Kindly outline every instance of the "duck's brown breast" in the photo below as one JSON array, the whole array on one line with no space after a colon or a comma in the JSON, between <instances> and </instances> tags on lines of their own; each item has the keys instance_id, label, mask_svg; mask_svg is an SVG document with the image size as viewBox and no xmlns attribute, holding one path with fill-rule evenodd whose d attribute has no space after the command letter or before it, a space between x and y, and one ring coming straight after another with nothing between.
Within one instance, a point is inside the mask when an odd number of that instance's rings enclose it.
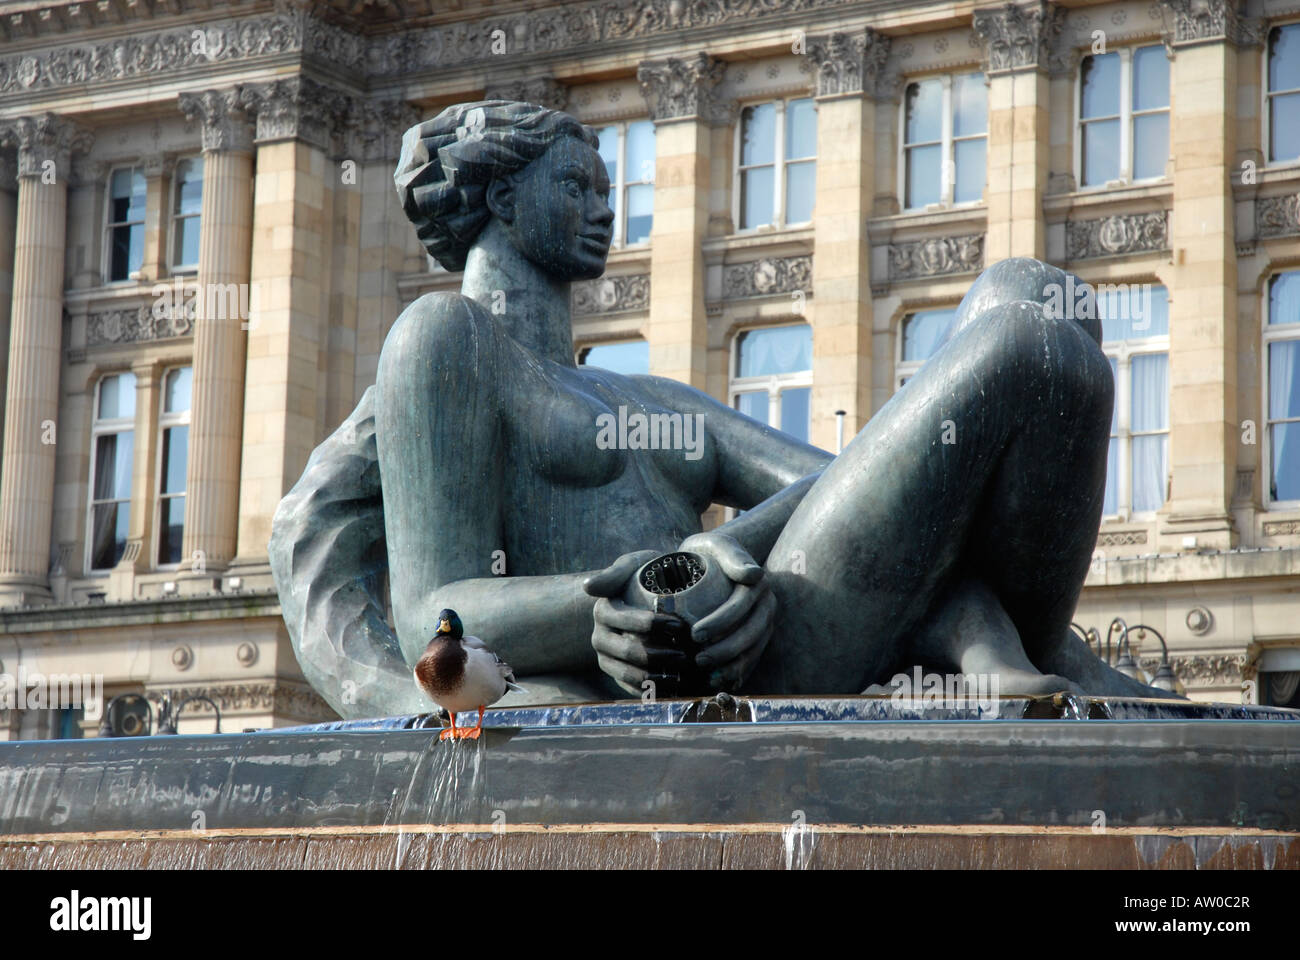
<instances>
[{"instance_id":1,"label":"duck's brown breast","mask_svg":"<svg viewBox=\"0 0 1300 960\"><path fill-rule=\"evenodd\" d=\"M462 644L449 641L435 641L418 660L415 669L415 674L423 688L434 698L451 692L459 686L463 678L467 652Z\"/></svg>"}]
</instances>

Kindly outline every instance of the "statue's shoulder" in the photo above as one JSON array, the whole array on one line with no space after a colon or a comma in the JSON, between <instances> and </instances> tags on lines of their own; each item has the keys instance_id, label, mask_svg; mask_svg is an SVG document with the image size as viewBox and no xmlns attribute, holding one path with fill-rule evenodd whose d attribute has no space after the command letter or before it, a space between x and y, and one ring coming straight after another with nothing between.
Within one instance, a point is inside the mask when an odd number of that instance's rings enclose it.
<instances>
[{"instance_id":1,"label":"statue's shoulder","mask_svg":"<svg viewBox=\"0 0 1300 960\"><path fill-rule=\"evenodd\" d=\"M440 344L447 345L481 341L484 335L496 331L497 325L489 311L480 303L457 292L439 291L423 295L410 304L398 318L389 334L388 342L405 349L419 345Z\"/></svg>"}]
</instances>

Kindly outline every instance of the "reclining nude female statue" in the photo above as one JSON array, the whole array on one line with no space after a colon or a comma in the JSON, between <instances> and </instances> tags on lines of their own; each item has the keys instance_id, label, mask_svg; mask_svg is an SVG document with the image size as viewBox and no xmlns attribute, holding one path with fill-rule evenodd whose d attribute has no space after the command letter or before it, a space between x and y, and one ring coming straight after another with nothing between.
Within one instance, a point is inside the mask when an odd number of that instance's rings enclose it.
<instances>
[{"instance_id":1,"label":"reclining nude female statue","mask_svg":"<svg viewBox=\"0 0 1300 960\"><path fill-rule=\"evenodd\" d=\"M424 712L410 672L447 606L507 662L537 701L640 696L645 680L680 675L686 654L648 643L655 614L622 602L628 579L650 558L680 549L720 566L730 582L720 606L694 624L695 662L711 689L772 694L851 694L910 669L997 675L1001 693L1163 695L1110 669L1070 632L1069 623L1093 553L1102 503L1114 384L1093 310L1080 319L1053 319L1046 303L1068 281L1064 271L1033 260L1006 260L985 270L968 292L941 347L836 457L759 423L678 381L575 366L570 321L570 282L601 276L611 241L610 183L593 132L565 113L523 103L489 101L455 106L407 131L395 179L407 213L427 251L449 270L465 270L461 292L426 294L401 313L382 348L377 377L351 416L317 450L276 514L269 551L288 629L308 681L345 717ZM622 408L644 414L677 413L704 426L700 449L621 449L597 443L598 419ZM738 518L702 534L700 514L713 502L741 508Z\"/></svg>"}]
</instances>

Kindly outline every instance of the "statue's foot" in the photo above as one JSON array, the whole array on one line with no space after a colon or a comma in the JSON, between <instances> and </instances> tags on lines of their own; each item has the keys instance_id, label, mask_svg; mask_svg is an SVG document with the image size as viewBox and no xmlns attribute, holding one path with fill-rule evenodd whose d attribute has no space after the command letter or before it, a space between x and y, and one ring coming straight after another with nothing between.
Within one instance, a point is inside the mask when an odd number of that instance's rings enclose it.
<instances>
[{"instance_id":1,"label":"statue's foot","mask_svg":"<svg viewBox=\"0 0 1300 960\"><path fill-rule=\"evenodd\" d=\"M998 684L998 693L1003 696L1042 696L1060 693L1066 693L1080 695L1084 693L1083 688L1065 677L1055 674L1044 674L1033 671L1001 669L996 673Z\"/></svg>"}]
</instances>

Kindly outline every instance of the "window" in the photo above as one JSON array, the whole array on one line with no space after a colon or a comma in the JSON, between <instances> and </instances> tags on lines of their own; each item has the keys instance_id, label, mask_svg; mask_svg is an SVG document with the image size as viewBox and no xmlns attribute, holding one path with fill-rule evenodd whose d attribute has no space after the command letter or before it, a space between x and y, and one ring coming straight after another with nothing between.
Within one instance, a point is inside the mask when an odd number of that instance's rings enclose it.
<instances>
[{"instance_id":1,"label":"window","mask_svg":"<svg viewBox=\"0 0 1300 960\"><path fill-rule=\"evenodd\" d=\"M649 358L648 343L644 341L630 341L596 345L582 349L579 354L578 364L598 367L626 375L649 373Z\"/></svg>"},{"instance_id":2,"label":"window","mask_svg":"<svg viewBox=\"0 0 1300 960\"><path fill-rule=\"evenodd\" d=\"M957 307L921 311L907 316L903 319L896 366L896 389L901 388L920 368L925 360L931 356L955 319Z\"/></svg>"},{"instance_id":3,"label":"window","mask_svg":"<svg viewBox=\"0 0 1300 960\"><path fill-rule=\"evenodd\" d=\"M127 543L133 463L133 436L135 412L136 379L133 373L125 372L102 377L96 388L94 414L92 425L91 482L88 516L88 570L99 571L110 569L121 559Z\"/></svg>"},{"instance_id":4,"label":"window","mask_svg":"<svg viewBox=\"0 0 1300 960\"><path fill-rule=\"evenodd\" d=\"M1274 275L1269 282L1264 329L1266 373L1267 447L1269 502L1300 502L1300 269Z\"/></svg>"},{"instance_id":5,"label":"window","mask_svg":"<svg viewBox=\"0 0 1300 960\"><path fill-rule=\"evenodd\" d=\"M810 434L811 393L812 377L811 366L812 334L809 325L757 328L740 333L735 341L734 373L731 383L731 402L733 407L748 416L808 443Z\"/></svg>"},{"instance_id":6,"label":"window","mask_svg":"<svg viewBox=\"0 0 1300 960\"><path fill-rule=\"evenodd\" d=\"M976 74L930 78L908 84L904 99L904 135L901 192L907 209L918 209L933 204L972 203L982 201L985 182L987 123L987 88L983 74Z\"/></svg>"},{"instance_id":7,"label":"window","mask_svg":"<svg viewBox=\"0 0 1300 960\"><path fill-rule=\"evenodd\" d=\"M1107 474L1103 515L1127 520L1129 515L1158 511L1165 501L1168 472L1169 407L1168 335L1169 323L1167 292L1164 287L1145 284L1097 286L1097 309L1103 325L1103 350L1110 361L1115 380L1115 397L1109 443Z\"/></svg>"},{"instance_id":8,"label":"window","mask_svg":"<svg viewBox=\"0 0 1300 960\"><path fill-rule=\"evenodd\" d=\"M647 120L608 126L599 130L599 152L606 165L611 187L609 203L615 214L613 241L615 245L642 243L649 240L653 221L653 196L655 172L655 130L653 122Z\"/></svg>"},{"instance_id":9,"label":"window","mask_svg":"<svg viewBox=\"0 0 1300 960\"><path fill-rule=\"evenodd\" d=\"M141 267L143 258L146 193L145 179L139 168L119 168L111 172L109 184L108 225L108 272L110 282L129 280Z\"/></svg>"},{"instance_id":10,"label":"window","mask_svg":"<svg viewBox=\"0 0 1300 960\"><path fill-rule=\"evenodd\" d=\"M177 164L173 190L173 240L172 267L176 270L188 270L197 269L199 253L199 236L203 175L203 157L184 159Z\"/></svg>"},{"instance_id":11,"label":"window","mask_svg":"<svg viewBox=\"0 0 1300 960\"><path fill-rule=\"evenodd\" d=\"M1079 114L1079 181L1082 187L1104 186L1108 183L1164 178L1169 152L1169 62L1163 46L1156 45L1085 57L1081 63Z\"/></svg>"},{"instance_id":12,"label":"window","mask_svg":"<svg viewBox=\"0 0 1300 960\"><path fill-rule=\"evenodd\" d=\"M1269 162L1285 162L1300 159L1300 22L1272 28L1268 35L1267 86L1265 121L1267 126L1268 158Z\"/></svg>"},{"instance_id":13,"label":"window","mask_svg":"<svg viewBox=\"0 0 1300 960\"><path fill-rule=\"evenodd\" d=\"M162 408L160 418L160 465L158 491L158 546L157 561L159 565L172 565L181 563L185 504L186 478L192 383L191 367L169 369L163 380Z\"/></svg>"},{"instance_id":14,"label":"window","mask_svg":"<svg viewBox=\"0 0 1300 960\"><path fill-rule=\"evenodd\" d=\"M816 112L813 100L809 98L747 106L742 110L739 128L737 204L739 229L744 230L767 226L784 226L806 223L811 220L814 207L817 130Z\"/></svg>"}]
</instances>

